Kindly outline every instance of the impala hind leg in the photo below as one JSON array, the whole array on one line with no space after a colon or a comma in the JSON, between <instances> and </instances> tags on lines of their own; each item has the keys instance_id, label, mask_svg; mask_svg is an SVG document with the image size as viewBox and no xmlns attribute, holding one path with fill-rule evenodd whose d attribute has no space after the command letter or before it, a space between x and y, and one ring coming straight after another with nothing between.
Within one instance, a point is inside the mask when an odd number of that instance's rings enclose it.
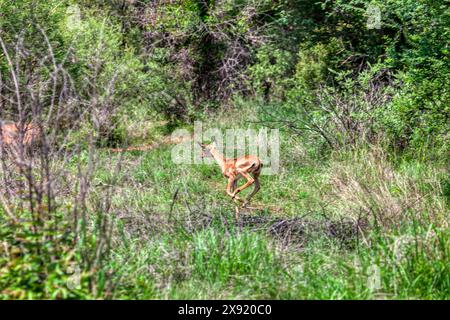
<instances>
[{"instance_id":1,"label":"impala hind leg","mask_svg":"<svg viewBox=\"0 0 450 320\"><path fill-rule=\"evenodd\" d=\"M255 178L254 184L254 188L251 193L247 196L243 204L243 207L246 207L250 201L250 200L260 189L260 183L258 178Z\"/></svg>"}]
</instances>

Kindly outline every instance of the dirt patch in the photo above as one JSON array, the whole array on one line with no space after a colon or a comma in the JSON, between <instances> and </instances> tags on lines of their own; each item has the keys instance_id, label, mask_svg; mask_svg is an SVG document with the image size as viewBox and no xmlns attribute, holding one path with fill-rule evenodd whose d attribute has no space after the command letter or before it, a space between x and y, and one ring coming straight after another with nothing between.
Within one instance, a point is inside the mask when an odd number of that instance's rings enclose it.
<instances>
[{"instance_id":1,"label":"dirt patch","mask_svg":"<svg viewBox=\"0 0 450 320\"><path fill-rule=\"evenodd\" d=\"M138 215L132 214L125 215L120 217L124 223L127 230L130 234L150 237L169 232L183 232L187 234L191 234L197 231L212 228L225 228L230 235L240 232L245 229L255 232L266 234L285 246L289 246L301 248L309 241L325 237L333 241L343 248L354 248L358 243L361 232L366 227L357 221L349 220L336 221L321 219L317 220L298 217L288 218L274 217L273 215L263 216L257 215L241 214L239 222L234 219L234 214L229 217L213 215L203 212L197 211L187 215L170 217L169 215L163 215L155 213Z\"/></svg>"},{"instance_id":2,"label":"dirt patch","mask_svg":"<svg viewBox=\"0 0 450 320\"><path fill-rule=\"evenodd\" d=\"M361 228L357 222L348 220L338 221L322 221L310 220L302 218L290 218L288 219L269 217L242 215L240 224L243 227L249 228L255 231L263 231L280 241L286 245L294 244L298 245L302 245L311 238L324 235L337 241L341 246L350 247L354 245L358 239L358 233Z\"/></svg>"},{"instance_id":3,"label":"dirt patch","mask_svg":"<svg viewBox=\"0 0 450 320\"><path fill-rule=\"evenodd\" d=\"M150 144L147 144L135 146L131 146L123 148L110 148L109 151L114 152L118 152L139 151L146 151L154 149L160 147L164 145L176 144L192 140L192 136L181 136L172 138L171 136L166 136L160 140Z\"/></svg>"}]
</instances>

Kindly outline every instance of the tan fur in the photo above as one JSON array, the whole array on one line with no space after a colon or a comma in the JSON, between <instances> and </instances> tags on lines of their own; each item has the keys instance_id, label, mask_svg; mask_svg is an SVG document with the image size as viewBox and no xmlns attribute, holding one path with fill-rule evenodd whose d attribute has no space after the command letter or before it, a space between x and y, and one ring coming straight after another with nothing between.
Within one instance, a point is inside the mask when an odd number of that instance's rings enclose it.
<instances>
[{"instance_id":1,"label":"tan fur","mask_svg":"<svg viewBox=\"0 0 450 320\"><path fill-rule=\"evenodd\" d=\"M16 146L19 144L21 136L19 124L18 126L16 123L0 123L0 140L3 146ZM35 143L38 139L40 130L38 126L32 123L28 123L24 127L23 139L22 142L24 146L29 147Z\"/></svg>"}]
</instances>

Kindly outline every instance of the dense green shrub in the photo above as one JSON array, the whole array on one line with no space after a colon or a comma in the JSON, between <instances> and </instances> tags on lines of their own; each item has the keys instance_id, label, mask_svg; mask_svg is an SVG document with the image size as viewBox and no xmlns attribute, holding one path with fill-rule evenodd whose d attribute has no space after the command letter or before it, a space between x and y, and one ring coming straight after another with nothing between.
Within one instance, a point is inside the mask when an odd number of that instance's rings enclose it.
<instances>
[{"instance_id":1,"label":"dense green shrub","mask_svg":"<svg viewBox=\"0 0 450 320\"><path fill-rule=\"evenodd\" d=\"M59 213L54 214L60 216L54 220L47 220L39 222L25 220L15 223L7 218L5 213L0 210L0 237L2 241L2 246L0 250L0 298L7 299L49 299L87 298L91 296L86 275L83 269L80 257L73 245L74 237L66 220ZM64 225L55 226L57 222Z\"/></svg>"}]
</instances>

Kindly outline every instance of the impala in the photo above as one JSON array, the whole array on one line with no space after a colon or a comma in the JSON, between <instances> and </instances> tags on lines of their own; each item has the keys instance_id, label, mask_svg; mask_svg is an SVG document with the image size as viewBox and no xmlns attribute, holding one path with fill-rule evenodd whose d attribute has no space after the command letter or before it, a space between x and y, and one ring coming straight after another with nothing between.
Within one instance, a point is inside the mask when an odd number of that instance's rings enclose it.
<instances>
[{"instance_id":1,"label":"impala","mask_svg":"<svg viewBox=\"0 0 450 320\"><path fill-rule=\"evenodd\" d=\"M0 122L0 146L5 146L18 147L21 141L23 146L27 148L31 147L38 139L40 130L38 126L32 123L24 124L22 129L20 125L13 123L5 123Z\"/></svg>"},{"instance_id":2,"label":"impala","mask_svg":"<svg viewBox=\"0 0 450 320\"><path fill-rule=\"evenodd\" d=\"M237 195L238 193L254 184L254 188L250 194L246 198L243 202L243 207L247 206L250 200L260 189L259 175L260 175L262 168L262 161L256 156L249 155L237 158L232 158L228 159L223 156L217 148L216 142L213 142L208 145L198 143L202 149L202 158L207 157L211 157L215 159L222 171L222 173L228 180L226 192L234 201L242 201ZM241 187L236 188L238 180L243 177L247 180ZM236 205L236 219L239 219L239 209Z\"/></svg>"}]
</instances>

